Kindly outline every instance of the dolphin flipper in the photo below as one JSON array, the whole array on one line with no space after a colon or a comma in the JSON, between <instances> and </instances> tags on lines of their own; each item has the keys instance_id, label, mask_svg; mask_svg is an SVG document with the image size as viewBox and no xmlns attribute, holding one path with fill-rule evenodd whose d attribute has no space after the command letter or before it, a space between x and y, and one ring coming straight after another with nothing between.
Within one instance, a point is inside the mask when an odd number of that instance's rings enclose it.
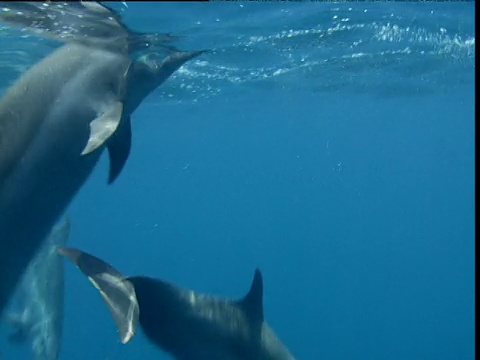
<instances>
[{"instance_id":1,"label":"dolphin flipper","mask_svg":"<svg viewBox=\"0 0 480 360\"><path fill-rule=\"evenodd\" d=\"M123 107L123 103L119 101L116 101L102 114L93 120L90 124L90 136L86 145L81 154L81 155L85 155L90 153L105 143L106 140L115 132L118 127L122 117Z\"/></svg>"},{"instance_id":2,"label":"dolphin flipper","mask_svg":"<svg viewBox=\"0 0 480 360\"><path fill-rule=\"evenodd\" d=\"M130 152L131 146L131 126L130 117L126 117L122 122L115 133L113 134L108 143L107 147L109 155L110 165L108 184L112 184L121 172L128 158Z\"/></svg>"},{"instance_id":3,"label":"dolphin flipper","mask_svg":"<svg viewBox=\"0 0 480 360\"><path fill-rule=\"evenodd\" d=\"M100 259L82 251L77 249L62 247L58 249L59 254L64 256L71 260L88 278L99 291L103 299L112 315L119 333L121 341L124 344L131 340L135 333L139 318L139 307L134 288L131 282L115 269Z\"/></svg>"}]
</instances>

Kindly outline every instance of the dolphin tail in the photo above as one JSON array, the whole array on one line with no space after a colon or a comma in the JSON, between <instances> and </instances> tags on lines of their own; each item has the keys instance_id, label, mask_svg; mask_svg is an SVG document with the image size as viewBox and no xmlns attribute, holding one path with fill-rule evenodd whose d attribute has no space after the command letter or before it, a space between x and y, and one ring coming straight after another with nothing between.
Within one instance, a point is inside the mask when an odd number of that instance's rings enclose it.
<instances>
[{"instance_id":1,"label":"dolphin tail","mask_svg":"<svg viewBox=\"0 0 480 360\"><path fill-rule=\"evenodd\" d=\"M124 344L130 341L134 335L139 321L139 307L134 288L131 282L115 269L111 266L102 260L80 250L71 248L59 247L58 251L60 255L64 256L73 262L88 278L95 287L99 290L102 297L112 315L120 336L121 342Z\"/></svg>"}]
</instances>

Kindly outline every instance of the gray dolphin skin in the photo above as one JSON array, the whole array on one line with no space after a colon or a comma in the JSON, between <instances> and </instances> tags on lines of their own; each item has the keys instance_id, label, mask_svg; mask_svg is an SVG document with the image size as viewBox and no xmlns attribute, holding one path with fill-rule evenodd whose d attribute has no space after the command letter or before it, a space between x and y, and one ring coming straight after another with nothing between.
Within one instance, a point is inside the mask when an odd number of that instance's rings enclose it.
<instances>
[{"instance_id":1,"label":"gray dolphin skin","mask_svg":"<svg viewBox=\"0 0 480 360\"><path fill-rule=\"evenodd\" d=\"M14 328L9 340L16 343L29 343L34 360L58 360L62 336L64 303L64 266L62 257L58 255L57 248L66 246L70 229L70 222L65 219L55 226L29 265L23 277L16 295L13 300L18 300L13 302L11 312L5 313L5 320Z\"/></svg>"},{"instance_id":2,"label":"gray dolphin skin","mask_svg":"<svg viewBox=\"0 0 480 360\"><path fill-rule=\"evenodd\" d=\"M69 248L59 248L59 253L72 261L89 279L100 292L115 321L122 342L126 343L132 338L139 323L149 340L177 360L294 360L293 356L277 337L264 320L263 309L263 281L260 271L256 270L251 287L246 296L239 300L228 300L180 288L172 284L153 278L142 276L125 277L110 265L96 257L77 249Z\"/></svg>"},{"instance_id":3,"label":"gray dolphin skin","mask_svg":"<svg viewBox=\"0 0 480 360\"><path fill-rule=\"evenodd\" d=\"M80 37L66 37L55 27L58 21L44 22L38 34L67 42L27 70L6 91L0 99L0 270L2 277L0 284L0 310L1 314L27 266L54 224L60 217L92 171L104 149L108 150L110 165L108 182L112 183L119 175L129 155L131 144L130 116L148 94L156 88L188 60L200 55L202 51L187 52L173 51L161 60L155 60L156 53L151 52L135 58L132 54L145 36L131 32L118 21L118 16L107 8L92 2L64 2L60 11L55 3L1 2L0 21L29 30L37 28L39 11L44 18L55 19L62 23L65 12L72 6L77 20L71 23L78 28L89 29ZM82 26L82 10L88 15L87 26ZM99 35L95 37L97 25Z\"/></svg>"}]
</instances>

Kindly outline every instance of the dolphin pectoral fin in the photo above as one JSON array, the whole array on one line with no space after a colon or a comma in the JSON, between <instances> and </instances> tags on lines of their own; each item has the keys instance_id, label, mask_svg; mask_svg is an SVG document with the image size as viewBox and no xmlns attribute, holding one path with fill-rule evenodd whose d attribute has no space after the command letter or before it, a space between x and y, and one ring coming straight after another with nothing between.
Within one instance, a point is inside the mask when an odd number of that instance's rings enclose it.
<instances>
[{"instance_id":1,"label":"dolphin pectoral fin","mask_svg":"<svg viewBox=\"0 0 480 360\"><path fill-rule=\"evenodd\" d=\"M115 132L118 127L122 117L123 107L123 103L119 101L116 101L104 112L90 123L90 136L86 145L81 154L81 155L85 155L90 153L105 143L106 140Z\"/></svg>"},{"instance_id":2,"label":"dolphin pectoral fin","mask_svg":"<svg viewBox=\"0 0 480 360\"><path fill-rule=\"evenodd\" d=\"M58 250L59 254L64 256L71 260L88 278L94 286L98 289L114 320L120 336L121 341L124 345L134 336L139 319L139 308L133 284L115 269L102 260L80 250L71 248L60 247Z\"/></svg>"},{"instance_id":3,"label":"dolphin pectoral fin","mask_svg":"<svg viewBox=\"0 0 480 360\"><path fill-rule=\"evenodd\" d=\"M130 117L126 117L122 122L117 130L112 136L107 146L109 156L110 164L109 176L108 181L108 185L114 182L121 172L128 158L130 152L131 146L131 126Z\"/></svg>"}]
</instances>

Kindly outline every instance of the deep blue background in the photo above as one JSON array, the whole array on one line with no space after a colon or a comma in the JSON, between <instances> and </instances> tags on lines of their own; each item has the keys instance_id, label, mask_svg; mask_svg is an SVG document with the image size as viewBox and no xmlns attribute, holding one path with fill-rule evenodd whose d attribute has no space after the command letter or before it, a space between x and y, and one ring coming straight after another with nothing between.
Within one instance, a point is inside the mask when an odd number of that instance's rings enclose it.
<instances>
[{"instance_id":1,"label":"deep blue background","mask_svg":"<svg viewBox=\"0 0 480 360\"><path fill-rule=\"evenodd\" d=\"M119 5L126 23L135 30L169 32L183 36L178 45L185 49L210 49L214 51L190 62L142 104L133 117L133 148L125 170L113 186L106 186L108 162L105 156L68 211L73 223L70 244L102 257L126 274L143 274L159 277L189 288L234 298L241 296L248 290L255 266L263 270L265 286L265 311L267 320L298 359L474 359L474 3L332 3L247 3L129 4L127 9ZM140 334L130 344L121 346L111 318L97 293L72 265L67 264L66 312L62 359L168 359ZM4 358L14 351L4 344Z\"/></svg>"}]
</instances>

